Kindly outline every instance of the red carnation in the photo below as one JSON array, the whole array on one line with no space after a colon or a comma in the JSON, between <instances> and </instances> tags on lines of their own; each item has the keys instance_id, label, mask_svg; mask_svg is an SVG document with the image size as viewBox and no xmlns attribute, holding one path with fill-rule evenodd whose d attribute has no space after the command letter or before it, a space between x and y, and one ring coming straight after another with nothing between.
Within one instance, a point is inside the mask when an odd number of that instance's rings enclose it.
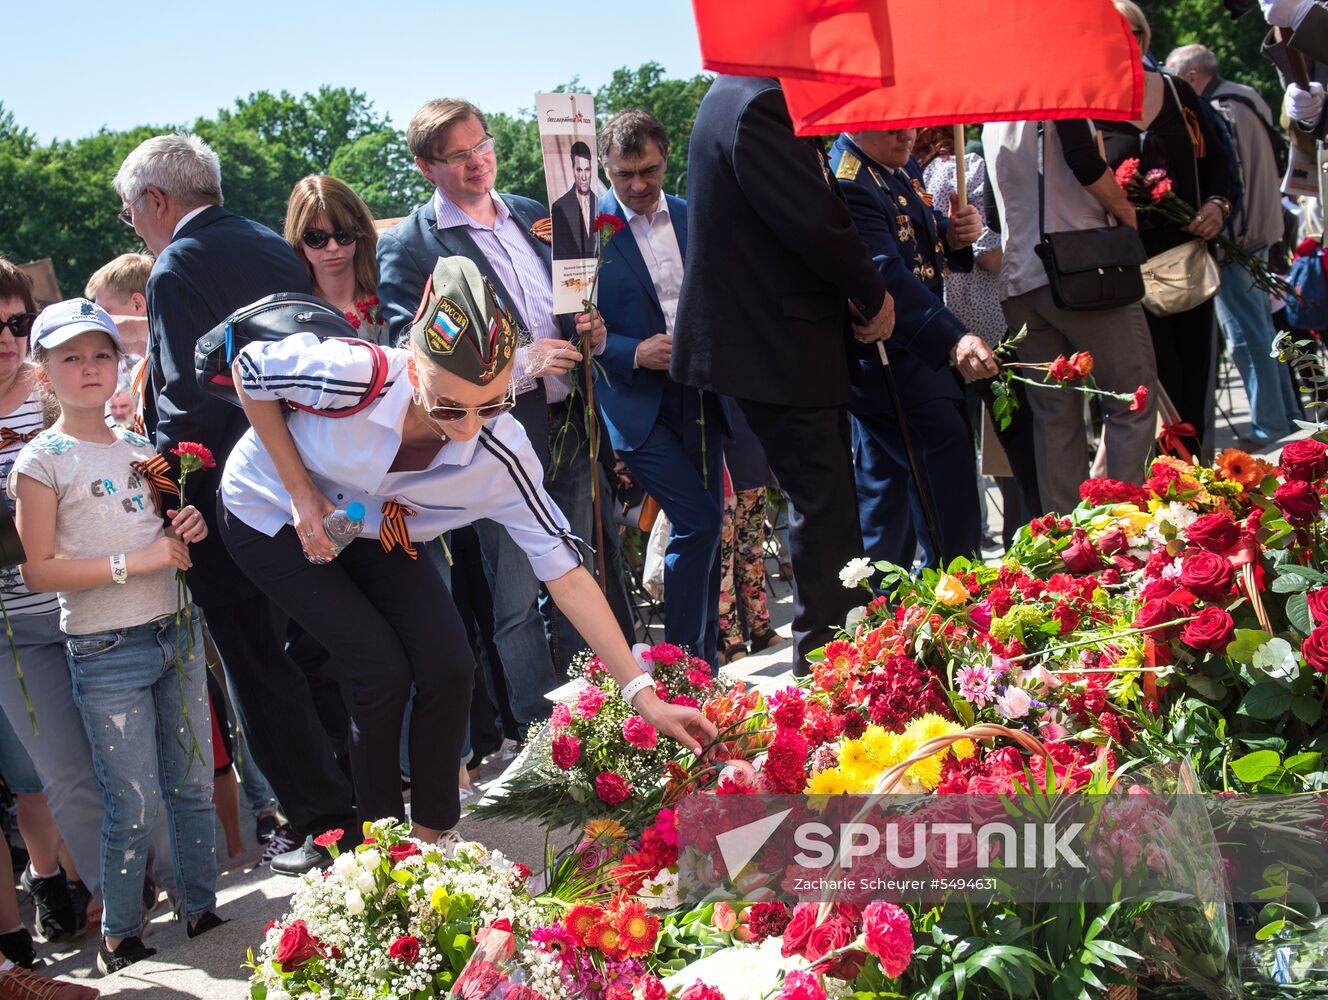
<instances>
[{"instance_id":1,"label":"red carnation","mask_svg":"<svg viewBox=\"0 0 1328 1000\"><path fill-rule=\"evenodd\" d=\"M603 772L596 777L594 783L597 794L601 801L611 807L616 807L625 801L632 794L631 785L615 772Z\"/></svg>"},{"instance_id":2,"label":"red carnation","mask_svg":"<svg viewBox=\"0 0 1328 1000\"><path fill-rule=\"evenodd\" d=\"M394 868L407 858L417 855L421 853L420 849L416 843L407 841L390 846L388 852L391 863Z\"/></svg>"},{"instance_id":3,"label":"red carnation","mask_svg":"<svg viewBox=\"0 0 1328 1000\"><path fill-rule=\"evenodd\" d=\"M576 737L569 734L561 734L553 740L551 749L553 762L561 769L565 771L573 767L579 759L581 750L579 741Z\"/></svg>"},{"instance_id":4,"label":"red carnation","mask_svg":"<svg viewBox=\"0 0 1328 1000\"><path fill-rule=\"evenodd\" d=\"M592 228L600 235L601 241L610 239L625 227L625 223L614 214L602 213L595 217Z\"/></svg>"},{"instance_id":5,"label":"red carnation","mask_svg":"<svg viewBox=\"0 0 1328 1000\"><path fill-rule=\"evenodd\" d=\"M1322 506L1320 497L1310 484L1302 480L1293 480L1278 486L1273 495L1273 501L1283 514L1288 522L1301 527L1312 520Z\"/></svg>"},{"instance_id":6,"label":"red carnation","mask_svg":"<svg viewBox=\"0 0 1328 1000\"><path fill-rule=\"evenodd\" d=\"M419 959L421 950L420 942L414 936L400 936L389 947L389 957L408 963L414 963Z\"/></svg>"},{"instance_id":7,"label":"red carnation","mask_svg":"<svg viewBox=\"0 0 1328 1000\"><path fill-rule=\"evenodd\" d=\"M340 841L344 834L343 828L334 828L328 830L314 838L315 845L322 847L328 847Z\"/></svg>"},{"instance_id":8,"label":"red carnation","mask_svg":"<svg viewBox=\"0 0 1328 1000\"><path fill-rule=\"evenodd\" d=\"M1118 503L1133 503L1141 507L1146 505L1147 497L1141 487L1136 484L1108 478L1092 478L1081 483L1079 491L1080 498L1095 507Z\"/></svg>"},{"instance_id":9,"label":"red carnation","mask_svg":"<svg viewBox=\"0 0 1328 1000\"><path fill-rule=\"evenodd\" d=\"M280 965L283 972L294 972L316 955L322 954L322 945L308 930L306 922L302 919L297 919L284 929L275 954L275 961Z\"/></svg>"},{"instance_id":10,"label":"red carnation","mask_svg":"<svg viewBox=\"0 0 1328 1000\"><path fill-rule=\"evenodd\" d=\"M1139 158L1132 157L1126 159L1116 168L1115 175L1119 185L1123 188L1127 188L1137 175L1140 166L1140 162Z\"/></svg>"},{"instance_id":11,"label":"red carnation","mask_svg":"<svg viewBox=\"0 0 1328 1000\"><path fill-rule=\"evenodd\" d=\"M745 916L750 933L751 943L757 944L770 937L782 935L789 923L791 915L786 904L782 902L759 902L750 907Z\"/></svg>"},{"instance_id":12,"label":"red carnation","mask_svg":"<svg viewBox=\"0 0 1328 1000\"><path fill-rule=\"evenodd\" d=\"M624 738L629 744L644 749L651 749L656 746L658 739L657 730L639 715L634 715L623 721L622 730Z\"/></svg>"},{"instance_id":13,"label":"red carnation","mask_svg":"<svg viewBox=\"0 0 1328 1000\"><path fill-rule=\"evenodd\" d=\"M1172 191L1173 184L1170 178L1164 178L1158 182L1152 187L1151 196L1154 204L1160 204L1164 197Z\"/></svg>"},{"instance_id":14,"label":"red carnation","mask_svg":"<svg viewBox=\"0 0 1328 1000\"><path fill-rule=\"evenodd\" d=\"M198 464L194 468L205 470L215 468L216 464L214 457L209 448L202 444L195 442L181 441L177 447L171 449L172 453L181 458L182 467L189 458L196 460Z\"/></svg>"},{"instance_id":15,"label":"red carnation","mask_svg":"<svg viewBox=\"0 0 1328 1000\"><path fill-rule=\"evenodd\" d=\"M1285 480L1299 480L1309 482L1322 478L1328 470L1328 446L1317 440L1310 438L1292 442L1284 447L1281 456L1280 471Z\"/></svg>"},{"instance_id":16,"label":"red carnation","mask_svg":"<svg viewBox=\"0 0 1328 1000\"><path fill-rule=\"evenodd\" d=\"M1180 640L1186 645L1197 650L1219 654L1223 653L1234 637L1234 623L1230 615L1225 610L1215 607L1209 607L1201 611L1195 619L1187 623L1181 633Z\"/></svg>"},{"instance_id":17,"label":"red carnation","mask_svg":"<svg viewBox=\"0 0 1328 1000\"><path fill-rule=\"evenodd\" d=\"M800 694L792 688L781 693L772 710L771 717L775 724L777 729L801 729L805 716L805 704Z\"/></svg>"},{"instance_id":18,"label":"red carnation","mask_svg":"<svg viewBox=\"0 0 1328 1000\"><path fill-rule=\"evenodd\" d=\"M780 730L770 745L762 772L766 791L771 794L799 794L806 784L806 770L809 748L807 740L794 730Z\"/></svg>"},{"instance_id":19,"label":"red carnation","mask_svg":"<svg viewBox=\"0 0 1328 1000\"><path fill-rule=\"evenodd\" d=\"M1069 363L1081 377L1087 377L1091 375L1094 369L1094 360L1090 352L1080 351L1072 355L1069 359Z\"/></svg>"},{"instance_id":20,"label":"red carnation","mask_svg":"<svg viewBox=\"0 0 1328 1000\"><path fill-rule=\"evenodd\" d=\"M1139 412L1145 409L1148 401L1149 391L1146 386L1141 385L1135 391L1129 409L1130 412Z\"/></svg>"}]
</instances>

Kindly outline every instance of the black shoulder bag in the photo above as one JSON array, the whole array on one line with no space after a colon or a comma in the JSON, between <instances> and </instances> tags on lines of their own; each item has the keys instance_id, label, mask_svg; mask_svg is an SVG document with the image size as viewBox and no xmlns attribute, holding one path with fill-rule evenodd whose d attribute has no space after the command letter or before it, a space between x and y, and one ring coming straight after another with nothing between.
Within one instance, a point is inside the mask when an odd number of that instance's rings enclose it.
<instances>
[{"instance_id":1,"label":"black shoulder bag","mask_svg":"<svg viewBox=\"0 0 1328 1000\"><path fill-rule=\"evenodd\" d=\"M1044 160L1045 152L1045 122L1038 125L1038 197L1040 242L1036 250L1047 273L1052 297L1059 308L1069 311L1097 311L1122 307L1141 301L1145 291L1141 267L1148 258L1137 230L1130 226L1112 225L1089 229L1046 233Z\"/></svg>"}]
</instances>

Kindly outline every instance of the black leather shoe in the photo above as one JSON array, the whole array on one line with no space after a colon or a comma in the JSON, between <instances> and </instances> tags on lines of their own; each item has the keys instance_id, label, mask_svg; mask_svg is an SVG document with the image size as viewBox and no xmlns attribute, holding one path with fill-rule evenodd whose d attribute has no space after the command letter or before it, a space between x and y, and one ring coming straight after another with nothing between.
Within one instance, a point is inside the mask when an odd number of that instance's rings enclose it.
<instances>
[{"instance_id":1,"label":"black leather shoe","mask_svg":"<svg viewBox=\"0 0 1328 1000\"><path fill-rule=\"evenodd\" d=\"M318 868L324 868L331 864L331 855L327 850L314 844L314 836L308 835L299 847L278 856L271 862L270 867L273 872L285 875L297 876Z\"/></svg>"},{"instance_id":2,"label":"black leather shoe","mask_svg":"<svg viewBox=\"0 0 1328 1000\"><path fill-rule=\"evenodd\" d=\"M187 934L190 939L194 938L210 930L229 922L217 916L215 912L208 911L192 924L187 925Z\"/></svg>"}]
</instances>

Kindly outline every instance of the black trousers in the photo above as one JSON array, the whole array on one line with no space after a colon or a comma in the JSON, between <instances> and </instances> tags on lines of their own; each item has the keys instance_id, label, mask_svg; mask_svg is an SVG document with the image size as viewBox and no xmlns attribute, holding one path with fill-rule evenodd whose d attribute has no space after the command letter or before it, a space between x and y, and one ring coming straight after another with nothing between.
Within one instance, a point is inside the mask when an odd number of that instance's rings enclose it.
<instances>
[{"instance_id":1,"label":"black trousers","mask_svg":"<svg viewBox=\"0 0 1328 1000\"><path fill-rule=\"evenodd\" d=\"M806 674L805 655L833 640L835 627L842 627L847 612L861 603L861 595L843 586L837 574L849 560L863 555L847 411L842 408L805 408L738 399L739 406L766 453L771 470L789 501L789 542L793 571L795 674Z\"/></svg>"},{"instance_id":2,"label":"black trousers","mask_svg":"<svg viewBox=\"0 0 1328 1000\"><path fill-rule=\"evenodd\" d=\"M460 817L458 782L461 747L469 714L475 668L464 626L440 574L425 555L413 560L400 547L386 554L376 538L355 540L331 563L318 566L307 561L292 525L270 538L224 510L218 510L222 535L233 558L250 579L335 657L348 676L351 698L351 763L361 819L404 818L399 755L404 710L413 684L415 692L409 738L413 821L439 830L454 828ZM304 704L299 711L314 724L312 706Z\"/></svg>"},{"instance_id":3,"label":"black trousers","mask_svg":"<svg viewBox=\"0 0 1328 1000\"><path fill-rule=\"evenodd\" d=\"M1215 364L1216 352L1215 303L1211 299L1193 309L1170 316L1146 315L1154 346L1158 378L1184 423L1192 425L1198 433L1181 439L1197 463L1206 464L1212 461L1214 440L1213 423L1216 382Z\"/></svg>"}]
</instances>

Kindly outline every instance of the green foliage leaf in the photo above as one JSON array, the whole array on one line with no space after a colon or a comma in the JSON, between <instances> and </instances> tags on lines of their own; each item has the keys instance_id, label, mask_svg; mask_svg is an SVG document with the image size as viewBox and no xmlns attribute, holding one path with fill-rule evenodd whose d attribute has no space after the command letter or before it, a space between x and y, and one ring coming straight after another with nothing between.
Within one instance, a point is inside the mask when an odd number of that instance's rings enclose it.
<instances>
[{"instance_id":1,"label":"green foliage leaf","mask_svg":"<svg viewBox=\"0 0 1328 1000\"><path fill-rule=\"evenodd\" d=\"M1313 627L1308 602L1307 592L1300 592L1292 595L1288 600L1286 606L1286 614L1291 625L1304 635L1308 635Z\"/></svg>"},{"instance_id":2,"label":"green foliage leaf","mask_svg":"<svg viewBox=\"0 0 1328 1000\"><path fill-rule=\"evenodd\" d=\"M1285 714L1291 707L1292 694L1288 689L1278 684L1265 681L1254 685L1247 693L1237 710L1237 714L1257 719L1274 719Z\"/></svg>"},{"instance_id":3,"label":"green foliage leaf","mask_svg":"<svg viewBox=\"0 0 1328 1000\"><path fill-rule=\"evenodd\" d=\"M1294 572L1278 575L1272 582L1271 589L1274 593L1285 594L1291 594L1302 593L1308 589L1311 581L1304 575Z\"/></svg>"},{"instance_id":4,"label":"green foliage leaf","mask_svg":"<svg viewBox=\"0 0 1328 1000\"><path fill-rule=\"evenodd\" d=\"M1318 722L1322 714L1322 706L1316 699L1301 695L1297 695L1292 698L1291 709L1295 716L1308 725L1313 725ZM1317 760L1318 754L1311 755Z\"/></svg>"},{"instance_id":5,"label":"green foliage leaf","mask_svg":"<svg viewBox=\"0 0 1328 1000\"><path fill-rule=\"evenodd\" d=\"M1229 644L1225 656L1239 663L1252 664L1254 655L1258 648L1272 638L1271 634L1262 630L1250 629L1235 629L1235 639Z\"/></svg>"},{"instance_id":6,"label":"green foliage leaf","mask_svg":"<svg viewBox=\"0 0 1328 1000\"><path fill-rule=\"evenodd\" d=\"M1243 756L1231 762L1230 767L1232 771L1239 780L1250 785L1256 784L1278 771L1282 767L1281 757L1273 750L1260 750Z\"/></svg>"}]
</instances>

